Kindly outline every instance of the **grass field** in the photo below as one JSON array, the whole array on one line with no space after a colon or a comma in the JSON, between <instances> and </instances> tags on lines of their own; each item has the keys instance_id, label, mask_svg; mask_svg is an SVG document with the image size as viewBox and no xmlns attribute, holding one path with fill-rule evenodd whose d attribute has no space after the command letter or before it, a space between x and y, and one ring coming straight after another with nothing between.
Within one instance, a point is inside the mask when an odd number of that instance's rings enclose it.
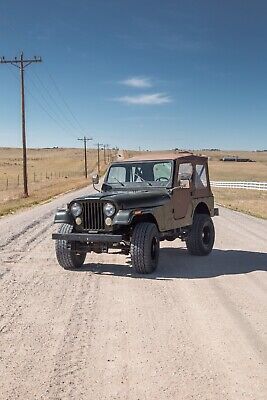
<instances>
[{"instance_id":1,"label":"grass field","mask_svg":"<svg viewBox=\"0 0 267 400\"><path fill-rule=\"evenodd\" d=\"M238 162L226 162L216 161L210 160L209 162L210 180L233 181L267 181L267 162L244 163Z\"/></svg>"},{"instance_id":2,"label":"grass field","mask_svg":"<svg viewBox=\"0 0 267 400\"><path fill-rule=\"evenodd\" d=\"M210 180L233 181L258 181L267 182L267 152L215 152L211 151L209 152L204 151L203 153L209 157ZM263 191L240 189L235 189L213 188L213 192L217 203L229 208L255 216L267 219L267 192ZM226 155L236 155L243 158L250 158L256 162L223 162L218 160Z\"/></svg>"},{"instance_id":3,"label":"grass field","mask_svg":"<svg viewBox=\"0 0 267 400\"><path fill-rule=\"evenodd\" d=\"M30 198L23 198L21 149L11 148L0 148L0 215L47 200L54 196L69 190L85 186L90 183L90 179L84 180L84 154L83 149L72 148L64 149L29 149L28 155L29 188ZM267 181L267 152L205 151L194 151L195 154L203 154L209 157L209 168L211 180L222 180ZM236 189L227 189L213 188L215 199L221 205L260 217L267 218L267 193L259 191ZM88 148L88 172L97 171L97 150ZM240 157L250 158L256 162L250 163L224 162L218 160L226 155L236 155ZM107 165L104 161L104 153L102 149L100 157L101 173L105 171ZM128 157L137 153L136 151L125 151L125 156Z\"/></svg>"},{"instance_id":4,"label":"grass field","mask_svg":"<svg viewBox=\"0 0 267 400\"><path fill-rule=\"evenodd\" d=\"M262 218L267 219L267 191L250 190L242 189L231 189L213 188L213 195L214 193L216 203L231 209Z\"/></svg>"},{"instance_id":5,"label":"grass field","mask_svg":"<svg viewBox=\"0 0 267 400\"><path fill-rule=\"evenodd\" d=\"M0 215L13 211L19 208L32 205L49 199L54 196L72 189L82 187L91 183L90 175L87 181L84 176L84 153L83 149L72 148L66 149L28 149L28 174L29 198L23 198L22 160L21 155L21 149L13 148L0 148ZM97 171L97 151L94 149L88 149L88 172ZM104 153L102 149L100 153L100 159L101 173L103 173L107 166L104 160ZM111 158L114 152L110 153ZM106 162L108 157L106 152Z\"/></svg>"},{"instance_id":6,"label":"grass field","mask_svg":"<svg viewBox=\"0 0 267 400\"><path fill-rule=\"evenodd\" d=\"M227 151L223 152L203 151L202 153L209 157L210 180L243 181L267 181L267 152L231 152ZM256 162L227 162L219 161L219 159L228 155L232 156L236 155L243 158L250 158Z\"/></svg>"}]
</instances>

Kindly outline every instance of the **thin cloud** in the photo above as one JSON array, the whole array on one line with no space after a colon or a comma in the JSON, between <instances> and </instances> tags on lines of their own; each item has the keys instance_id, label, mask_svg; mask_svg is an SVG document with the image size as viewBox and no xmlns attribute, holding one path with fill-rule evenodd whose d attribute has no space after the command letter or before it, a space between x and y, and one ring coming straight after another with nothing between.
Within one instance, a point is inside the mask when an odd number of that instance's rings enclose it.
<instances>
[{"instance_id":1,"label":"thin cloud","mask_svg":"<svg viewBox=\"0 0 267 400\"><path fill-rule=\"evenodd\" d=\"M116 99L115 100L125 104L134 105L160 105L168 103L170 103L172 100L169 96L164 93L153 93L151 94L144 94L133 96L126 96L120 97Z\"/></svg>"},{"instance_id":2,"label":"thin cloud","mask_svg":"<svg viewBox=\"0 0 267 400\"><path fill-rule=\"evenodd\" d=\"M137 88L148 88L152 87L152 84L150 78L144 77L140 77L136 76L124 80L120 82L121 84L132 87Z\"/></svg>"},{"instance_id":3,"label":"thin cloud","mask_svg":"<svg viewBox=\"0 0 267 400\"><path fill-rule=\"evenodd\" d=\"M190 53L197 53L206 51L212 46L210 42L203 38L202 32L198 33L192 32L188 36L180 34L163 34L158 36L160 37L155 37L154 32L150 35L146 35L146 39L138 40L134 36L128 35L119 36L124 42L127 47L131 46L131 47L136 49L143 50L154 48L157 48L169 51L176 51Z\"/></svg>"},{"instance_id":4,"label":"thin cloud","mask_svg":"<svg viewBox=\"0 0 267 400\"><path fill-rule=\"evenodd\" d=\"M170 36L161 37L163 38L157 42L158 46L162 48L167 50L180 51L195 52L199 52L205 50L207 47L207 43L197 38L194 38L186 37L182 35L168 35Z\"/></svg>"}]
</instances>

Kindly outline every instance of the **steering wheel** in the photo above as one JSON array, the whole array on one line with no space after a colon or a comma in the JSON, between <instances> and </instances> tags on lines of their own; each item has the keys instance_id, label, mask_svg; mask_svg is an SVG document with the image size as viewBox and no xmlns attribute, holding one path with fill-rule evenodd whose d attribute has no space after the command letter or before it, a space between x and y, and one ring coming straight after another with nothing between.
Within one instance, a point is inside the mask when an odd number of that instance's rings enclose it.
<instances>
[{"instance_id":1,"label":"steering wheel","mask_svg":"<svg viewBox=\"0 0 267 400\"><path fill-rule=\"evenodd\" d=\"M162 176L163 177L159 177L155 180L157 181L166 180L164 181L168 181L170 180L166 177Z\"/></svg>"}]
</instances>

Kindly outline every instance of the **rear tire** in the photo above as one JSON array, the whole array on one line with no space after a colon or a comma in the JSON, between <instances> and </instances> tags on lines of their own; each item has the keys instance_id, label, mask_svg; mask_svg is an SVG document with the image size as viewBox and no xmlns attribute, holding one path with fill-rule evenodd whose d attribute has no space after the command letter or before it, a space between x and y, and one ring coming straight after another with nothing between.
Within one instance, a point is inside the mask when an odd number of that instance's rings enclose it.
<instances>
[{"instance_id":1,"label":"rear tire","mask_svg":"<svg viewBox=\"0 0 267 400\"><path fill-rule=\"evenodd\" d=\"M154 223L143 222L139 223L135 226L131 240L130 251L131 255L132 265L136 272L142 274L148 274L153 272L157 268L159 252L159 233L157 228Z\"/></svg>"},{"instance_id":2,"label":"rear tire","mask_svg":"<svg viewBox=\"0 0 267 400\"><path fill-rule=\"evenodd\" d=\"M80 268L83 264L85 260L86 254L87 253L82 253L80 254L73 251L71 251L69 244L70 243L65 240L61 240L57 239L55 243L56 256L59 264L62 267L66 270L71 270ZM67 234L71 233L73 230L73 226L69 224L62 224L59 229L58 233Z\"/></svg>"},{"instance_id":3,"label":"rear tire","mask_svg":"<svg viewBox=\"0 0 267 400\"><path fill-rule=\"evenodd\" d=\"M215 233L214 226L212 220L210 216L206 214L195 214L192 227L186 239L186 245L188 250L190 254L203 256L204 255L208 255L212 250L215 238Z\"/></svg>"}]
</instances>

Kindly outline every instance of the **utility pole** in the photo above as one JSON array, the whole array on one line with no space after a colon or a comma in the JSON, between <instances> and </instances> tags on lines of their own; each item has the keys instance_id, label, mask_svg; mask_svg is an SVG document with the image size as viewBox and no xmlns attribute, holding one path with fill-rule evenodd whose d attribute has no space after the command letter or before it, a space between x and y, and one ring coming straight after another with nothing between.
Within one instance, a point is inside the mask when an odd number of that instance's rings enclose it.
<instances>
[{"instance_id":1,"label":"utility pole","mask_svg":"<svg viewBox=\"0 0 267 400\"><path fill-rule=\"evenodd\" d=\"M99 143L97 143L97 150L98 148L97 155L97 160L98 170L98 174L100 174L100 148L101 144Z\"/></svg>"},{"instance_id":2,"label":"utility pole","mask_svg":"<svg viewBox=\"0 0 267 400\"><path fill-rule=\"evenodd\" d=\"M110 153L109 144L102 145L104 146L104 160L105 164L109 163L110 161Z\"/></svg>"},{"instance_id":3,"label":"utility pole","mask_svg":"<svg viewBox=\"0 0 267 400\"><path fill-rule=\"evenodd\" d=\"M34 57L34 59L23 59L23 51L18 59L17 57L11 60L6 60L4 56L0 58L0 64L11 64L15 66L20 69L21 94L21 111L22 131L22 135L23 157L23 172L24 194L24 198L29 196L28 190L27 167L27 150L26 135L25 112L25 104L24 81L24 71L26 67L33 63L41 62L43 60L39 57Z\"/></svg>"},{"instance_id":4,"label":"utility pole","mask_svg":"<svg viewBox=\"0 0 267 400\"><path fill-rule=\"evenodd\" d=\"M107 156L108 164L110 161L110 152L109 145L107 145Z\"/></svg>"},{"instance_id":5,"label":"utility pole","mask_svg":"<svg viewBox=\"0 0 267 400\"><path fill-rule=\"evenodd\" d=\"M96 145L97 147L97 160L98 174L100 174L100 146L102 146L104 145L98 142Z\"/></svg>"},{"instance_id":6,"label":"utility pole","mask_svg":"<svg viewBox=\"0 0 267 400\"><path fill-rule=\"evenodd\" d=\"M87 141L92 140L92 138L88 138L85 136L82 138L81 138L76 139L84 142L84 163L85 175L86 180L88 176L87 159Z\"/></svg>"},{"instance_id":7,"label":"utility pole","mask_svg":"<svg viewBox=\"0 0 267 400\"><path fill-rule=\"evenodd\" d=\"M105 145L103 146L104 150L104 162L106 165L106 146L108 145Z\"/></svg>"}]
</instances>

